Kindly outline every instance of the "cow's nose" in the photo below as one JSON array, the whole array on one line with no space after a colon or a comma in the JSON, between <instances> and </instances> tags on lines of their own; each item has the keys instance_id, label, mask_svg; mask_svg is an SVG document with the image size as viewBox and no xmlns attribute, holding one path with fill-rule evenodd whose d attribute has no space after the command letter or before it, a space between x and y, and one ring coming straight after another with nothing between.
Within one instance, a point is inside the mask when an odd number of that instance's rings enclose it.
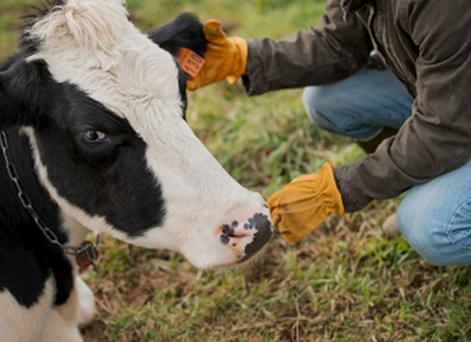
<instances>
[{"instance_id":1,"label":"cow's nose","mask_svg":"<svg viewBox=\"0 0 471 342\"><path fill-rule=\"evenodd\" d=\"M267 210L262 210L243 222L234 221L229 224L222 225L218 230L219 238L222 244L226 245L234 251L239 258L239 261L242 262L247 260L263 248L270 240L273 234L273 226Z\"/></svg>"}]
</instances>

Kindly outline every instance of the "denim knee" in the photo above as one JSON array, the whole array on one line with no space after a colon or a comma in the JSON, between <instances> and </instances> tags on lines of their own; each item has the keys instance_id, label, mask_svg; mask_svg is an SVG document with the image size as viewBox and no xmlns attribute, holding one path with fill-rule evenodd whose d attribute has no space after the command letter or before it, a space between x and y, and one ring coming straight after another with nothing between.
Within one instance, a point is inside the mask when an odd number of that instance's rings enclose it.
<instances>
[{"instance_id":1,"label":"denim knee","mask_svg":"<svg viewBox=\"0 0 471 342\"><path fill-rule=\"evenodd\" d=\"M444 259L441 254L440 245L440 239L437 235L436 228L430 225L427 218L417 212L417 208L406 200L404 200L401 204L397 213L397 221L401 232L403 236L411 246L417 253L431 264L436 265L444 265Z\"/></svg>"},{"instance_id":2,"label":"denim knee","mask_svg":"<svg viewBox=\"0 0 471 342\"><path fill-rule=\"evenodd\" d=\"M304 89L303 100L305 108L312 122L321 129L338 134L351 137L355 139L364 140L376 135L382 128L372 126L361 121L361 116L355 116L351 114L359 111L359 103L355 103L352 99L344 96L339 96L339 90L334 86L311 86Z\"/></svg>"},{"instance_id":3,"label":"denim knee","mask_svg":"<svg viewBox=\"0 0 471 342\"><path fill-rule=\"evenodd\" d=\"M443 211L439 210L434 204L430 202L430 198L424 198L428 191L412 191L404 200L399 207L397 218L400 230L404 237L416 252L433 265L467 265L471 264L471 199L467 200L460 204L449 208Z\"/></svg>"},{"instance_id":4,"label":"denim knee","mask_svg":"<svg viewBox=\"0 0 471 342\"><path fill-rule=\"evenodd\" d=\"M320 128L326 130L331 131L335 131L338 129L332 121L327 118L332 117L337 114L335 114L335 105L333 100L331 96L329 96L328 91L326 93L325 87L319 86L306 87L303 93L303 101L305 109L311 121Z\"/></svg>"}]
</instances>

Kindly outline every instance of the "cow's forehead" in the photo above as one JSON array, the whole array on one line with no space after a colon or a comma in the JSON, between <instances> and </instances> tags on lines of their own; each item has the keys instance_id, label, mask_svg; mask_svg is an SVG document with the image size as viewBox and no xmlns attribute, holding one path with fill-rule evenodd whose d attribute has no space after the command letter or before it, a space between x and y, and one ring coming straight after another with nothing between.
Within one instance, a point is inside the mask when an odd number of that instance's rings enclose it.
<instances>
[{"instance_id":1,"label":"cow's forehead","mask_svg":"<svg viewBox=\"0 0 471 342\"><path fill-rule=\"evenodd\" d=\"M28 60L42 59L47 62L50 73L57 82L68 82L77 86L93 99L101 103L116 114L133 122L141 122L144 116L164 116L168 118L181 116L181 97L178 84L178 68L172 56L154 43L128 20L126 11L120 0L70 0L61 6L57 6L30 28L28 34L41 42L38 49ZM142 116L138 120L135 116Z\"/></svg>"}]
</instances>

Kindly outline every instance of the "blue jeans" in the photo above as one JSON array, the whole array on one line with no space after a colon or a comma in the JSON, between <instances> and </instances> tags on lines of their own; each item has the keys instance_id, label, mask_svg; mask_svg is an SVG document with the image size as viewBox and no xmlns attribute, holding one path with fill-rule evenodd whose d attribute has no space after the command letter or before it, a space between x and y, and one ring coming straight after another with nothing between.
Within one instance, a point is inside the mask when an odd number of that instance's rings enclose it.
<instances>
[{"instance_id":1,"label":"blue jeans","mask_svg":"<svg viewBox=\"0 0 471 342\"><path fill-rule=\"evenodd\" d=\"M425 184L413 187L408 193L400 205L397 215L400 230L405 238L416 251L430 263L438 265L471 265L471 160L468 163L453 171L438 177ZM413 99L402 85L389 70L381 71L364 68L355 74L344 80L332 84L305 88L304 96L305 107L312 121L321 128L336 133L352 137L358 140L367 140L380 132L383 127L399 128L410 115Z\"/></svg>"}]
</instances>

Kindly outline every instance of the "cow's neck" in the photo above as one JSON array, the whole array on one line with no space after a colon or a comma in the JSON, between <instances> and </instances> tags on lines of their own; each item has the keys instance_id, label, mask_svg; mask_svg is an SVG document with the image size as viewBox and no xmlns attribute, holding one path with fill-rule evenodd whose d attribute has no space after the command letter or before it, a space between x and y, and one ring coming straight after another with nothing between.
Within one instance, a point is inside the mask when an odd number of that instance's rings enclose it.
<instances>
[{"instance_id":1,"label":"cow's neck","mask_svg":"<svg viewBox=\"0 0 471 342\"><path fill-rule=\"evenodd\" d=\"M70 245L75 245L80 243L83 239L84 231L82 227L69 217L63 214L55 201L50 197L48 192L41 184L36 174L32 154L31 146L27 137L19 133L18 129L10 129L6 131L8 135L9 151L10 159L14 164L22 187L30 199L35 210L50 229L60 238L61 242ZM36 224L31 216L22 206L18 197L16 189L13 183L9 177L5 167L5 161L3 155L0 158L0 187L2 190L0 194L0 226L2 230L2 234L18 234L26 236L34 235L47 243L46 239Z\"/></svg>"}]
</instances>

